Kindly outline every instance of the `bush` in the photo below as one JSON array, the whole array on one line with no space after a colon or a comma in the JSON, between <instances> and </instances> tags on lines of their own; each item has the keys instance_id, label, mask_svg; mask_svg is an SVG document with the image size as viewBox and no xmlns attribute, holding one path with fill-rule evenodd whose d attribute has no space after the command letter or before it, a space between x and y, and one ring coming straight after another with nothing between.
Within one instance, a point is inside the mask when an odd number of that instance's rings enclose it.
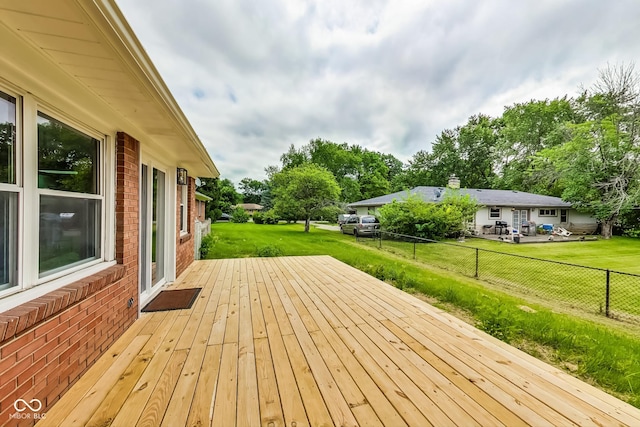
<instances>
[{"instance_id":1,"label":"bush","mask_svg":"<svg viewBox=\"0 0 640 427\"><path fill-rule=\"evenodd\" d=\"M250 217L243 208L239 207L233 210L231 217L231 222L238 223L244 223L248 222Z\"/></svg>"},{"instance_id":2,"label":"bush","mask_svg":"<svg viewBox=\"0 0 640 427\"><path fill-rule=\"evenodd\" d=\"M278 223L280 218L279 217L273 209L269 210L270 211L265 212L263 217L264 223L269 224L276 224Z\"/></svg>"},{"instance_id":3,"label":"bush","mask_svg":"<svg viewBox=\"0 0 640 427\"><path fill-rule=\"evenodd\" d=\"M463 233L466 227L467 219L474 215L478 208L477 203L467 195L463 196L456 194L447 194L440 203L429 203L424 201L416 195L410 195L402 203L395 200L391 203L384 206L380 209L380 221L384 229L390 232L437 240L449 237L456 237Z\"/></svg>"},{"instance_id":4,"label":"bush","mask_svg":"<svg viewBox=\"0 0 640 427\"><path fill-rule=\"evenodd\" d=\"M255 212L253 215L253 222L256 224L263 224L264 222L264 214L260 212Z\"/></svg>"},{"instance_id":5,"label":"bush","mask_svg":"<svg viewBox=\"0 0 640 427\"><path fill-rule=\"evenodd\" d=\"M257 248L256 252L258 257L275 257L282 256L283 254L282 250L277 246L273 245L269 245L258 248Z\"/></svg>"},{"instance_id":6,"label":"bush","mask_svg":"<svg viewBox=\"0 0 640 427\"><path fill-rule=\"evenodd\" d=\"M201 259L207 259L209 254L211 253L214 248L214 246L218 239L212 232L202 238L200 249L200 255Z\"/></svg>"}]
</instances>

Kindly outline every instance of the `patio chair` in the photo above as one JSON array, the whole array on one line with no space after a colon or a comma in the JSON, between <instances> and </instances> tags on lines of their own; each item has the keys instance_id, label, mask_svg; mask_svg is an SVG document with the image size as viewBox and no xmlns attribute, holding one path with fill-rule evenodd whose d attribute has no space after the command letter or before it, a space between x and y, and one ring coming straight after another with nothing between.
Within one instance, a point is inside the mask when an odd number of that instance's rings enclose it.
<instances>
[{"instance_id":1,"label":"patio chair","mask_svg":"<svg viewBox=\"0 0 640 427\"><path fill-rule=\"evenodd\" d=\"M569 231L561 227L557 227L555 231L556 231L556 234L561 236L564 237L569 237L572 233Z\"/></svg>"}]
</instances>

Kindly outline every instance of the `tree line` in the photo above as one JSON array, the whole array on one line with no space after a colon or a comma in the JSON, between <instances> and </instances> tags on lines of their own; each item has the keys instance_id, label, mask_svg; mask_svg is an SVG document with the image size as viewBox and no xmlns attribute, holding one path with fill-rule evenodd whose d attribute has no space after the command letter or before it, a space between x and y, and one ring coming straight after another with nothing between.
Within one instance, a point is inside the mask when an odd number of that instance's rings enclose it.
<instances>
[{"instance_id":1,"label":"tree line","mask_svg":"<svg viewBox=\"0 0 640 427\"><path fill-rule=\"evenodd\" d=\"M445 186L451 175L459 176L461 187L515 190L559 197L601 221L603 237L609 237L615 224L628 228L637 227L640 201L640 79L632 63L602 68L597 81L574 97L563 96L554 99L532 100L507 106L500 117L491 117L481 113L470 117L466 123L438 134L428 150L420 150L405 164L392 155L345 143L337 143L317 138L297 149L293 144L280 158L280 164L266 167L267 179L261 181L249 178L241 179L238 193L229 180L215 180L214 200L211 208L226 211L234 204L240 202L261 204L268 209L274 207L280 174L308 164L314 164L330 173L339 187L336 201L341 205L419 186Z\"/></svg>"}]
</instances>

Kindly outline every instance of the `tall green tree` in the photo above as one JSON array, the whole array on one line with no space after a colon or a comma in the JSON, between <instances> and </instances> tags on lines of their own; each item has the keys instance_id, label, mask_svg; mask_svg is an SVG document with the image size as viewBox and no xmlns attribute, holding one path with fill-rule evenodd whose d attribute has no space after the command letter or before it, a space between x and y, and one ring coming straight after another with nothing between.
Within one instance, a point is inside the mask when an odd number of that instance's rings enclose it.
<instances>
[{"instance_id":1,"label":"tall green tree","mask_svg":"<svg viewBox=\"0 0 640 427\"><path fill-rule=\"evenodd\" d=\"M267 190L268 184L264 181L260 181L253 179L247 177L242 179L239 184L239 188L242 193L243 203L251 203L260 204L262 199L262 194Z\"/></svg>"},{"instance_id":2,"label":"tall green tree","mask_svg":"<svg viewBox=\"0 0 640 427\"><path fill-rule=\"evenodd\" d=\"M580 121L579 116L574 109L573 101L565 96L551 100L534 100L524 103L517 103L506 108L500 120L501 124L496 149L496 168L501 173L494 179L493 188L525 191L556 196L560 196L562 189L547 180L541 180L538 173L532 173L533 159L538 152L545 149L555 147L564 143L566 139L566 123L575 123Z\"/></svg>"},{"instance_id":3,"label":"tall green tree","mask_svg":"<svg viewBox=\"0 0 640 427\"><path fill-rule=\"evenodd\" d=\"M228 179L219 179L201 178L202 186L197 190L213 199L206 204L206 216L210 218L214 221L218 219L223 212L231 215L233 209L232 207L241 202L241 195L236 191L232 182Z\"/></svg>"},{"instance_id":4,"label":"tall green tree","mask_svg":"<svg viewBox=\"0 0 640 427\"><path fill-rule=\"evenodd\" d=\"M312 163L308 163L291 169L284 170L274 176L272 192L275 200L274 209L278 215L285 218L294 214L298 217L305 220L304 232L309 232L310 222L312 217L321 215L326 209L336 204L340 194L340 189L333 175L326 169Z\"/></svg>"},{"instance_id":5,"label":"tall green tree","mask_svg":"<svg viewBox=\"0 0 640 427\"><path fill-rule=\"evenodd\" d=\"M635 72L634 67L621 65L601 70L598 82L578 99L578 106L586 122L567 125L568 139L564 144L542 150L538 153L535 166L540 175L558 183L562 190L562 198L570 202L577 208L592 215L601 222L603 238L610 238L613 226L620 216L627 213L640 203L640 76Z\"/></svg>"}]
</instances>

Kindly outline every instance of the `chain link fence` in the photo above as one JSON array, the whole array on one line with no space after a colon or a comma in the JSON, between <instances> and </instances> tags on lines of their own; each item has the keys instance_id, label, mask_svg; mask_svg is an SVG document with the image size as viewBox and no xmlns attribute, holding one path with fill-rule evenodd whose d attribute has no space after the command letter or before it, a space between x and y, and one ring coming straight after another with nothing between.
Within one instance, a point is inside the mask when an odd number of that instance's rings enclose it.
<instances>
[{"instance_id":1,"label":"chain link fence","mask_svg":"<svg viewBox=\"0 0 640 427\"><path fill-rule=\"evenodd\" d=\"M522 295L528 295L540 300L548 300L562 303L571 307L621 320L640 323L640 275L633 274L517 255L490 250L470 247L448 242L442 242L382 231L378 231L374 237L355 237L359 242L385 250L433 266L499 285L507 290Z\"/></svg>"}]
</instances>

